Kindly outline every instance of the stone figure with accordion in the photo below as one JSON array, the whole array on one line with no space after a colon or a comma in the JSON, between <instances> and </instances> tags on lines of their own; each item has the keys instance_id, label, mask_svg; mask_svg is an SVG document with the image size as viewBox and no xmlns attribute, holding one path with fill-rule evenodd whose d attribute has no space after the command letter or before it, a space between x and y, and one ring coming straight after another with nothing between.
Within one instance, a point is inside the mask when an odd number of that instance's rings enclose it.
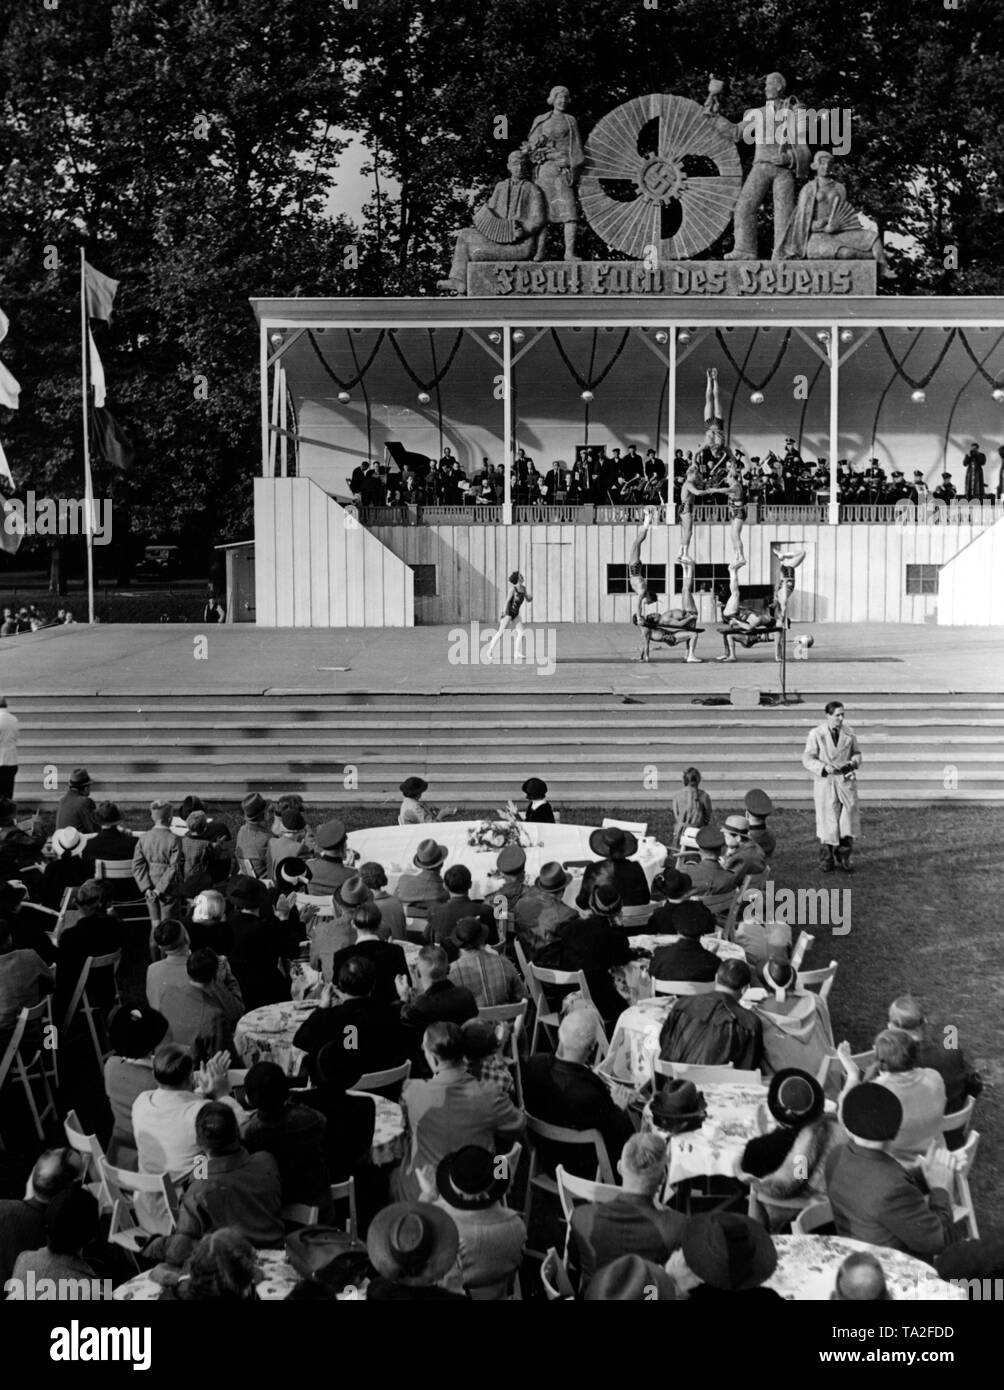
<instances>
[{"instance_id":1,"label":"stone figure with accordion","mask_svg":"<svg viewBox=\"0 0 1004 1390\"><path fill-rule=\"evenodd\" d=\"M529 261L535 258L540 237L546 230L548 213L545 195L537 185L528 179L529 163L527 154L515 149L508 158L509 177L497 184L489 200L474 212L473 226L458 232L453 260L448 277L438 282L438 289L462 295L467 294L467 266L470 261Z\"/></svg>"}]
</instances>

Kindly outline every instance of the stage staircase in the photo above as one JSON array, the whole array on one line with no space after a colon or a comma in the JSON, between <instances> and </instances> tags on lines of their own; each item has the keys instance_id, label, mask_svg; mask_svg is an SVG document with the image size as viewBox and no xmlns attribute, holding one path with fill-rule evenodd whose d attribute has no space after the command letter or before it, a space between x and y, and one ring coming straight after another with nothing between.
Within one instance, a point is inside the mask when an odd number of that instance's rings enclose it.
<instances>
[{"instance_id":1,"label":"stage staircase","mask_svg":"<svg viewBox=\"0 0 1004 1390\"><path fill-rule=\"evenodd\" d=\"M23 809L58 801L73 767L85 765L94 779L93 796L128 806L194 792L214 804L237 801L251 788L269 794L296 790L312 804L396 805L399 783L409 774L425 777L436 804L485 807L520 798L520 785L530 774L544 777L556 805L650 806L675 794L686 765L698 766L717 806L735 805L750 786L764 787L781 807L811 805L811 781L800 764L807 730L821 720L817 703L747 709L701 704L679 695L551 694L426 696L391 694L216 696L18 696L16 712L21 722L16 797ZM1004 802L1004 699L985 695L875 695L855 697L848 719L859 735L865 760L859 784L862 800L893 803ZM56 768L59 787L43 789L46 768Z\"/></svg>"}]
</instances>

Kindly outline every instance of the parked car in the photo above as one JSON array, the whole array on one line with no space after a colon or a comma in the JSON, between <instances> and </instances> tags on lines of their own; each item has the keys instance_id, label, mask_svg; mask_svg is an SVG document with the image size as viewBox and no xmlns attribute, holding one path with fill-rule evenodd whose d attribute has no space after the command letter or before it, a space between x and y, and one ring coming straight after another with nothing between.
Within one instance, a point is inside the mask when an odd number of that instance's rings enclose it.
<instances>
[{"instance_id":1,"label":"parked car","mask_svg":"<svg viewBox=\"0 0 1004 1390\"><path fill-rule=\"evenodd\" d=\"M180 573L179 547L171 545L147 545L144 550L144 556L136 568L135 577L139 579L169 581Z\"/></svg>"}]
</instances>

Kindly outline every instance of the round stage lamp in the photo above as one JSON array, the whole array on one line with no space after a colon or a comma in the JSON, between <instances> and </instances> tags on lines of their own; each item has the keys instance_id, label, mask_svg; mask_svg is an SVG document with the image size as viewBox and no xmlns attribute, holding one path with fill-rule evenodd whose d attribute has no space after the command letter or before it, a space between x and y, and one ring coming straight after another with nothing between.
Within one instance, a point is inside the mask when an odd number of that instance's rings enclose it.
<instances>
[{"instance_id":1,"label":"round stage lamp","mask_svg":"<svg viewBox=\"0 0 1004 1390\"><path fill-rule=\"evenodd\" d=\"M823 343L827 343L830 338L830 334L828 330L822 329L816 333L817 340Z\"/></svg>"},{"instance_id":2,"label":"round stage lamp","mask_svg":"<svg viewBox=\"0 0 1004 1390\"><path fill-rule=\"evenodd\" d=\"M488 334L489 341L495 344L499 343L501 340L501 332L494 330Z\"/></svg>"},{"instance_id":3,"label":"round stage lamp","mask_svg":"<svg viewBox=\"0 0 1004 1390\"><path fill-rule=\"evenodd\" d=\"M655 335L656 341L660 344L666 344L668 341L668 333L663 330L659 330Z\"/></svg>"},{"instance_id":4,"label":"round stage lamp","mask_svg":"<svg viewBox=\"0 0 1004 1390\"><path fill-rule=\"evenodd\" d=\"M1004 388L998 387L994 389L992 396L995 402L1000 403L1004 403Z\"/></svg>"},{"instance_id":5,"label":"round stage lamp","mask_svg":"<svg viewBox=\"0 0 1004 1390\"><path fill-rule=\"evenodd\" d=\"M594 401L594 393L587 389L581 392L581 400L587 403Z\"/></svg>"},{"instance_id":6,"label":"round stage lamp","mask_svg":"<svg viewBox=\"0 0 1004 1390\"><path fill-rule=\"evenodd\" d=\"M764 395L762 391L757 390L751 393L750 400L751 404L758 406L763 404L765 399Z\"/></svg>"},{"instance_id":7,"label":"round stage lamp","mask_svg":"<svg viewBox=\"0 0 1004 1390\"><path fill-rule=\"evenodd\" d=\"M843 329L840 334L840 341L845 344L848 344L853 341L854 335L851 329Z\"/></svg>"},{"instance_id":8,"label":"round stage lamp","mask_svg":"<svg viewBox=\"0 0 1004 1390\"><path fill-rule=\"evenodd\" d=\"M274 332L270 338L270 342L273 348L278 348L283 343L283 334L279 332Z\"/></svg>"},{"instance_id":9,"label":"round stage lamp","mask_svg":"<svg viewBox=\"0 0 1004 1390\"><path fill-rule=\"evenodd\" d=\"M523 342L525 338L525 334L523 330L519 329L515 329L512 335L513 342L518 344Z\"/></svg>"},{"instance_id":10,"label":"round stage lamp","mask_svg":"<svg viewBox=\"0 0 1004 1390\"><path fill-rule=\"evenodd\" d=\"M351 399L350 392L343 390L338 393L337 399L340 403L345 404L349 403Z\"/></svg>"},{"instance_id":11,"label":"round stage lamp","mask_svg":"<svg viewBox=\"0 0 1004 1390\"><path fill-rule=\"evenodd\" d=\"M911 401L916 404L922 404L926 402L926 392L920 388L911 392Z\"/></svg>"},{"instance_id":12,"label":"round stage lamp","mask_svg":"<svg viewBox=\"0 0 1004 1390\"><path fill-rule=\"evenodd\" d=\"M431 396L425 391L420 391L417 398L420 404L425 405L429 404L431 400Z\"/></svg>"},{"instance_id":13,"label":"round stage lamp","mask_svg":"<svg viewBox=\"0 0 1004 1390\"><path fill-rule=\"evenodd\" d=\"M679 331L678 338L679 343L684 344L690 343L691 335L689 331L685 329Z\"/></svg>"}]
</instances>

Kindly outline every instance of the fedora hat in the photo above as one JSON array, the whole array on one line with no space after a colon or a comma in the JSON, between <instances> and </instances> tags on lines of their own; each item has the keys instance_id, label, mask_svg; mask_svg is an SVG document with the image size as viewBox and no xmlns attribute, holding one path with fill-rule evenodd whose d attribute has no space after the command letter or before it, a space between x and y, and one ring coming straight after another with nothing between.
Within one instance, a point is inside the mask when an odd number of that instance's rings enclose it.
<instances>
[{"instance_id":1,"label":"fedora hat","mask_svg":"<svg viewBox=\"0 0 1004 1390\"><path fill-rule=\"evenodd\" d=\"M399 1202L383 1208L372 1221L367 1235L367 1248L371 1261L379 1273L390 1280L409 1280L420 1283L433 1283L447 1272L456 1260L459 1243L457 1227L448 1214L431 1203Z\"/></svg>"},{"instance_id":2,"label":"fedora hat","mask_svg":"<svg viewBox=\"0 0 1004 1390\"><path fill-rule=\"evenodd\" d=\"M449 939L451 943L459 948L469 948L476 945L481 941L487 938L488 926L478 917L470 916L458 920L454 927Z\"/></svg>"},{"instance_id":3,"label":"fedora hat","mask_svg":"<svg viewBox=\"0 0 1004 1390\"><path fill-rule=\"evenodd\" d=\"M76 827L68 826L55 831L52 837L52 846L61 853L79 851L83 841L81 833Z\"/></svg>"},{"instance_id":4,"label":"fedora hat","mask_svg":"<svg viewBox=\"0 0 1004 1390\"><path fill-rule=\"evenodd\" d=\"M91 778L89 772L83 768L76 768L71 774L69 781L70 788L75 789L81 789L91 784Z\"/></svg>"},{"instance_id":5,"label":"fedora hat","mask_svg":"<svg viewBox=\"0 0 1004 1390\"><path fill-rule=\"evenodd\" d=\"M680 903L672 913L671 922L672 926L680 936L695 939L712 933L715 929L715 919L709 908L703 902L692 900Z\"/></svg>"},{"instance_id":6,"label":"fedora hat","mask_svg":"<svg viewBox=\"0 0 1004 1390\"><path fill-rule=\"evenodd\" d=\"M286 1254L290 1264L302 1278L318 1278L326 1281L329 1275L335 1272L336 1262L344 1263L347 1257L367 1263L366 1246L340 1229L321 1226L300 1228L286 1237Z\"/></svg>"},{"instance_id":7,"label":"fedora hat","mask_svg":"<svg viewBox=\"0 0 1004 1390\"><path fill-rule=\"evenodd\" d=\"M745 794L744 803L747 812L751 815L758 817L765 817L772 813L774 809L773 803L767 793L761 789L751 789Z\"/></svg>"},{"instance_id":8,"label":"fedora hat","mask_svg":"<svg viewBox=\"0 0 1004 1390\"><path fill-rule=\"evenodd\" d=\"M825 1099L823 1090L816 1078L808 1073L797 1068L785 1068L775 1073L770 1082L767 1100L768 1109L779 1124L792 1128L799 1128L816 1120L823 1114Z\"/></svg>"},{"instance_id":9,"label":"fedora hat","mask_svg":"<svg viewBox=\"0 0 1004 1390\"><path fill-rule=\"evenodd\" d=\"M340 820L330 820L319 826L315 832L315 841L320 850L332 850L341 846L344 842L347 834L345 825Z\"/></svg>"},{"instance_id":10,"label":"fedora hat","mask_svg":"<svg viewBox=\"0 0 1004 1390\"><path fill-rule=\"evenodd\" d=\"M695 838L698 849L705 851L721 850L724 846L724 838L720 830L714 827L707 826L699 830Z\"/></svg>"},{"instance_id":11,"label":"fedora hat","mask_svg":"<svg viewBox=\"0 0 1004 1390\"><path fill-rule=\"evenodd\" d=\"M652 1122L657 1129L673 1134L679 1134L700 1128L706 1116L706 1100L693 1082L681 1079L669 1079L659 1091L651 1103Z\"/></svg>"},{"instance_id":12,"label":"fedora hat","mask_svg":"<svg viewBox=\"0 0 1004 1390\"><path fill-rule=\"evenodd\" d=\"M537 886L548 891L557 891L565 888L571 880L572 875L562 867L560 863L553 861L542 865L537 880Z\"/></svg>"},{"instance_id":13,"label":"fedora hat","mask_svg":"<svg viewBox=\"0 0 1004 1390\"><path fill-rule=\"evenodd\" d=\"M664 1269L636 1254L620 1256L596 1272L585 1291L584 1301L651 1301L651 1290L657 1290L657 1301L676 1301L679 1296L675 1282Z\"/></svg>"},{"instance_id":14,"label":"fedora hat","mask_svg":"<svg viewBox=\"0 0 1004 1390\"><path fill-rule=\"evenodd\" d=\"M247 795L243 798L241 803L243 813L246 819L253 820L263 815L267 808L267 803L261 795L255 792Z\"/></svg>"},{"instance_id":15,"label":"fedora hat","mask_svg":"<svg viewBox=\"0 0 1004 1390\"><path fill-rule=\"evenodd\" d=\"M522 790L529 800L540 800L547 797L547 784L540 779L535 777L531 777L522 784Z\"/></svg>"},{"instance_id":16,"label":"fedora hat","mask_svg":"<svg viewBox=\"0 0 1004 1390\"><path fill-rule=\"evenodd\" d=\"M401 794L405 797L414 799L424 794L428 788L428 783L419 777L408 777L399 787Z\"/></svg>"},{"instance_id":17,"label":"fedora hat","mask_svg":"<svg viewBox=\"0 0 1004 1390\"><path fill-rule=\"evenodd\" d=\"M439 867L444 863L449 851L447 847L430 838L422 841L419 845L413 859L413 866L419 869L434 869Z\"/></svg>"},{"instance_id":18,"label":"fedora hat","mask_svg":"<svg viewBox=\"0 0 1004 1390\"><path fill-rule=\"evenodd\" d=\"M722 828L728 830L744 838L749 838L749 825L744 815L733 814L727 817Z\"/></svg>"},{"instance_id":19,"label":"fedora hat","mask_svg":"<svg viewBox=\"0 0 1004 1390\"><path fill-rule=\"evenodd\" d=\"M313 874L305 860L296 856L289 856L279 861L276 869L278 880L287 885L296 885L308 883L312 880Z\"/></svg>"},{"instance_id":20,"label":"fedora hat","mask_svg":"<svg viewBox=\"0 0 1004 1390\"><path fill-rule=\"evenodd\" d=\"M600 858L630 858L638 851L638 841L632 833L619 827L605 827L594 830L589 837L589 849Z\"/></svg>"},{"instance_id":21,"label":"fedora hat","mask_svg":"<svg viewBox=\"0 0 1004 1390\"><path fill-rule=\"evenodd\" d=\"M496 864L497 870L503 874L515 874L525 870L526 857L522 848L518 845L507 845L498 854Z\"/></svg>"},{"instance_id":22,"label":"fedora hat","mask_svg":"<svg viewBox=\"0 0 1004 1390\"><path fill-rule=\"evenodd\" d=\"M483 1210L495 1204L509 1187L509 1176L496 1176L496 1157L486 1149L473 1145L468 1145L442 1159L437 1168L436 1180L439 1193L448 1204L462 1210Z\"/></svg>"},{"instance_id":23,"label":"fedora hat","mask_svg":"<svg viewBox=\"0 0 1004 1390\"><path fill-rule=\"evenodd\" d=\"M359 874L354 874L347 877L334 893L334 899L340 906L351 909L364 903L371 902L373 898L372 890L365 884Z\"/></svg>"},{"instance_id":24,"label":"fedora hat","mask_svg":"<svg viewBox=\"0 0 1004 1390\"><path fill-rule=\"evenodd\" d=\"M688 1267L697 1278L717 1289L734 1292L756 1288L772 1275L777 1266L777 1254L767 1230L755 1220L735 1213L717 1212L692 1218L687 1222L682 1235L682 1252Z\"/></svg>"}]
</instances>

